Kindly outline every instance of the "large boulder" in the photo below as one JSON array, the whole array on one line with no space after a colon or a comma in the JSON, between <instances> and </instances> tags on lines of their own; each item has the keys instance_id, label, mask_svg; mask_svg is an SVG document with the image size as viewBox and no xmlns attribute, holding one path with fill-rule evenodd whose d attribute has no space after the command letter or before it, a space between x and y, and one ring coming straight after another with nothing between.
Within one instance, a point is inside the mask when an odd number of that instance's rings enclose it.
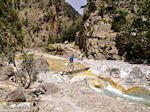
<instances>
[{"instance_id":1,"label":"large boulder","mask_svg":"<svg viewBox=\"0 0 150 112\"><path fill-rule=\"evenodd\" d=\"M129 74L125 81L126 84L133 86L145 86L147 84L146 75L142 72L140 68L136 67L135 66Z\"/></svg>"},{"instance_id":2,"label":"large boulder","mask_svg":"<svg viewBox=\"0 0 150 112\"><path fill-rule=\"evenodd\" d=\"M45 72L50 71L50 68L48 63L46 59L42 58L37 58L33 60L33 66L31 72L32 70L31 81L36 81L37 77L37 74L42 73L47 73Z\"/></svg>"},{"instance_id":3,"label":"large boulder","mask_svg":"<svg viewBox=\"0 0 150 112\"><path fill-rule=\"evenodd\" d=\"M10 91L14 91L17 87L19 85L15 84L17 83L11 82L7 80L8 81L0 81L0 101L5 101L5 95L9 93ZM1 110L1 109L0 108L0 110Z\"/></svg>"},{"instance_id":4,"label":"large boulder","mask_svg":"<svg viewBox=\"0 0 150 112\"><path fill-rule=\"evenodd\" d=\"M131 71L129 75L137 79L141 79L144 75L144 74L141 70L140 68L136 67L134 67L132 71Z\"/></svg>"},{"instance_id":5,"label":"large boulder","mask_svg":"<svg viewBox=\"0 0 150 112\"><path fill-rule=\"evenodd\" d=\"M126 81L128 83L137 83L137 81L139 81L144 75L141 70L140 68L136 67L134 67L131 72L130 72Z\"/></svg>"},{"instance_id":6,"label":"large boulder","mask_svg":"<svg viewBox=\"0 0 150 112\"><path fill-rule=\"evenodd\" d=\"M36 73L41 73L45 72L50 71L50 68L48 63L46 59L41 58L37 58L33 60L33 67L34 65L33 70L34 71L38 72Z\"/></svg>"},{"instance_id":7,"label":"large boulder","mask_svg":"<svg viewBox=\"0 0 150 112\"><path fill-rule=\"evenodd\" d=\"M14 69L10 66L1 66L0 69L0 80L5 80L10 79L8 78L14 75Z\"/></svg>"},{"instance_id":8,"label":"large boulder","mask_svg":"<svg viewBox=\"0 0 150 112\"><path fill-rule=\"evenodd\" d=\"M24 89L20 87L18 87L18 88L12 91L7 94L5 99L7 100L5 101L12 102L25 102L26 101L26 97Z\"/></svg>"}]
</instances>

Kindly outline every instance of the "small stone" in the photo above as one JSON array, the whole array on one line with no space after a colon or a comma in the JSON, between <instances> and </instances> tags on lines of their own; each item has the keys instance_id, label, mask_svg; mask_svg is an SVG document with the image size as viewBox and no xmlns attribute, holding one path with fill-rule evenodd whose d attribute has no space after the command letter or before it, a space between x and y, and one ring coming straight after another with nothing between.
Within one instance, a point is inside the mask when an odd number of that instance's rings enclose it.
<instances>
[{"instance_id":1,"label":"small stone","mask_svg":"<svg viewBox=\"0 0 150 112\"><path fill-rule=\"evenodd\" d=\"M13 109L16 108L16 104L11 104L13 105L8 106Z\"/></svg>"}]
</instances>

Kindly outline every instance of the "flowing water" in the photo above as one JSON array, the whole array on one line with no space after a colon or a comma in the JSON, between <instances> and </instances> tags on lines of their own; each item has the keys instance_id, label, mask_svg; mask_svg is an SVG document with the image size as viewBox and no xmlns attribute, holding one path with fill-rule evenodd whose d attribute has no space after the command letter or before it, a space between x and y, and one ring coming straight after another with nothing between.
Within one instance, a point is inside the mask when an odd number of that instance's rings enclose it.
<instances>
[{"instance_id":1,"label":"flowing water","mask_svg":"<svg viewBox=\"0 0 150 112\"><path fill-rule=\"evenodd\" d=\"M92 85L90 85L91 88L96 91L103 94L113 97L119 99L123 99L128 101L139 102L144 104L148 106L150 106L150 97L148 96L143 95L145 94L140 94L139 96L135 96L134 93L131 93L130 95L122 93L122 92L117 89L113 87L109 84L108 83L107 87L103 88L98 88ZM148 92L147 94L149 94ZM142 92L142 89L141 90Z\"/></svg>"}]
</instances>

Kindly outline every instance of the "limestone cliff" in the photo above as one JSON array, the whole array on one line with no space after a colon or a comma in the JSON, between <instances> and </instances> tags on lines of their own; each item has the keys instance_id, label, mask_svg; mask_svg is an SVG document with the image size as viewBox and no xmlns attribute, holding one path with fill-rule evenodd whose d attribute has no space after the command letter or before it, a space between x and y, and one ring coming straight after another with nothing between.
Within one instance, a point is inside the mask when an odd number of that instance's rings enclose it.
<instances>
[{"instance_id":1,"label":"limestone cliff","mask_svg":"<svg viewBox=\"0 0 150 112\"><path fill-rule=\"evenodd\" d=\"M88 0L88 2L85 8L83 17L84 25L82 31L78 32L77 34L76 41L77 43L80 47L82 49L85 51L88 58L101 59L120 59L120 57L118 55L118 51L116 47L115 48L116 42L115 43L117 32L114 31L112 27L112 22L115 16L115 11L116 9L122 7L120 8L128 9L130 5L130 0L128 2L122 1L117 1L109 0L111 1L105 0Z\"/></svg>"}]
</instances>

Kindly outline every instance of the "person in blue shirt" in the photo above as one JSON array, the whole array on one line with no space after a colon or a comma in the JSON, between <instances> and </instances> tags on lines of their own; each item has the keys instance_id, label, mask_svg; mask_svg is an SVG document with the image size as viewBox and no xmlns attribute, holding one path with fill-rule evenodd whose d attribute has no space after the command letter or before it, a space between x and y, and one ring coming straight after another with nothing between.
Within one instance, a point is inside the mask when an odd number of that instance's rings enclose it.
<instances>
[{"instance_id":1,"label":"person in blue shirt","mask_svg":"<svg viewBox=\"0 0 150 112\"><path fill-rule=\"evenodd\" d=\"M74 70L74 55L72 55L69 59L69 64L70 70Z\"/></svg>"}]
</instances>

